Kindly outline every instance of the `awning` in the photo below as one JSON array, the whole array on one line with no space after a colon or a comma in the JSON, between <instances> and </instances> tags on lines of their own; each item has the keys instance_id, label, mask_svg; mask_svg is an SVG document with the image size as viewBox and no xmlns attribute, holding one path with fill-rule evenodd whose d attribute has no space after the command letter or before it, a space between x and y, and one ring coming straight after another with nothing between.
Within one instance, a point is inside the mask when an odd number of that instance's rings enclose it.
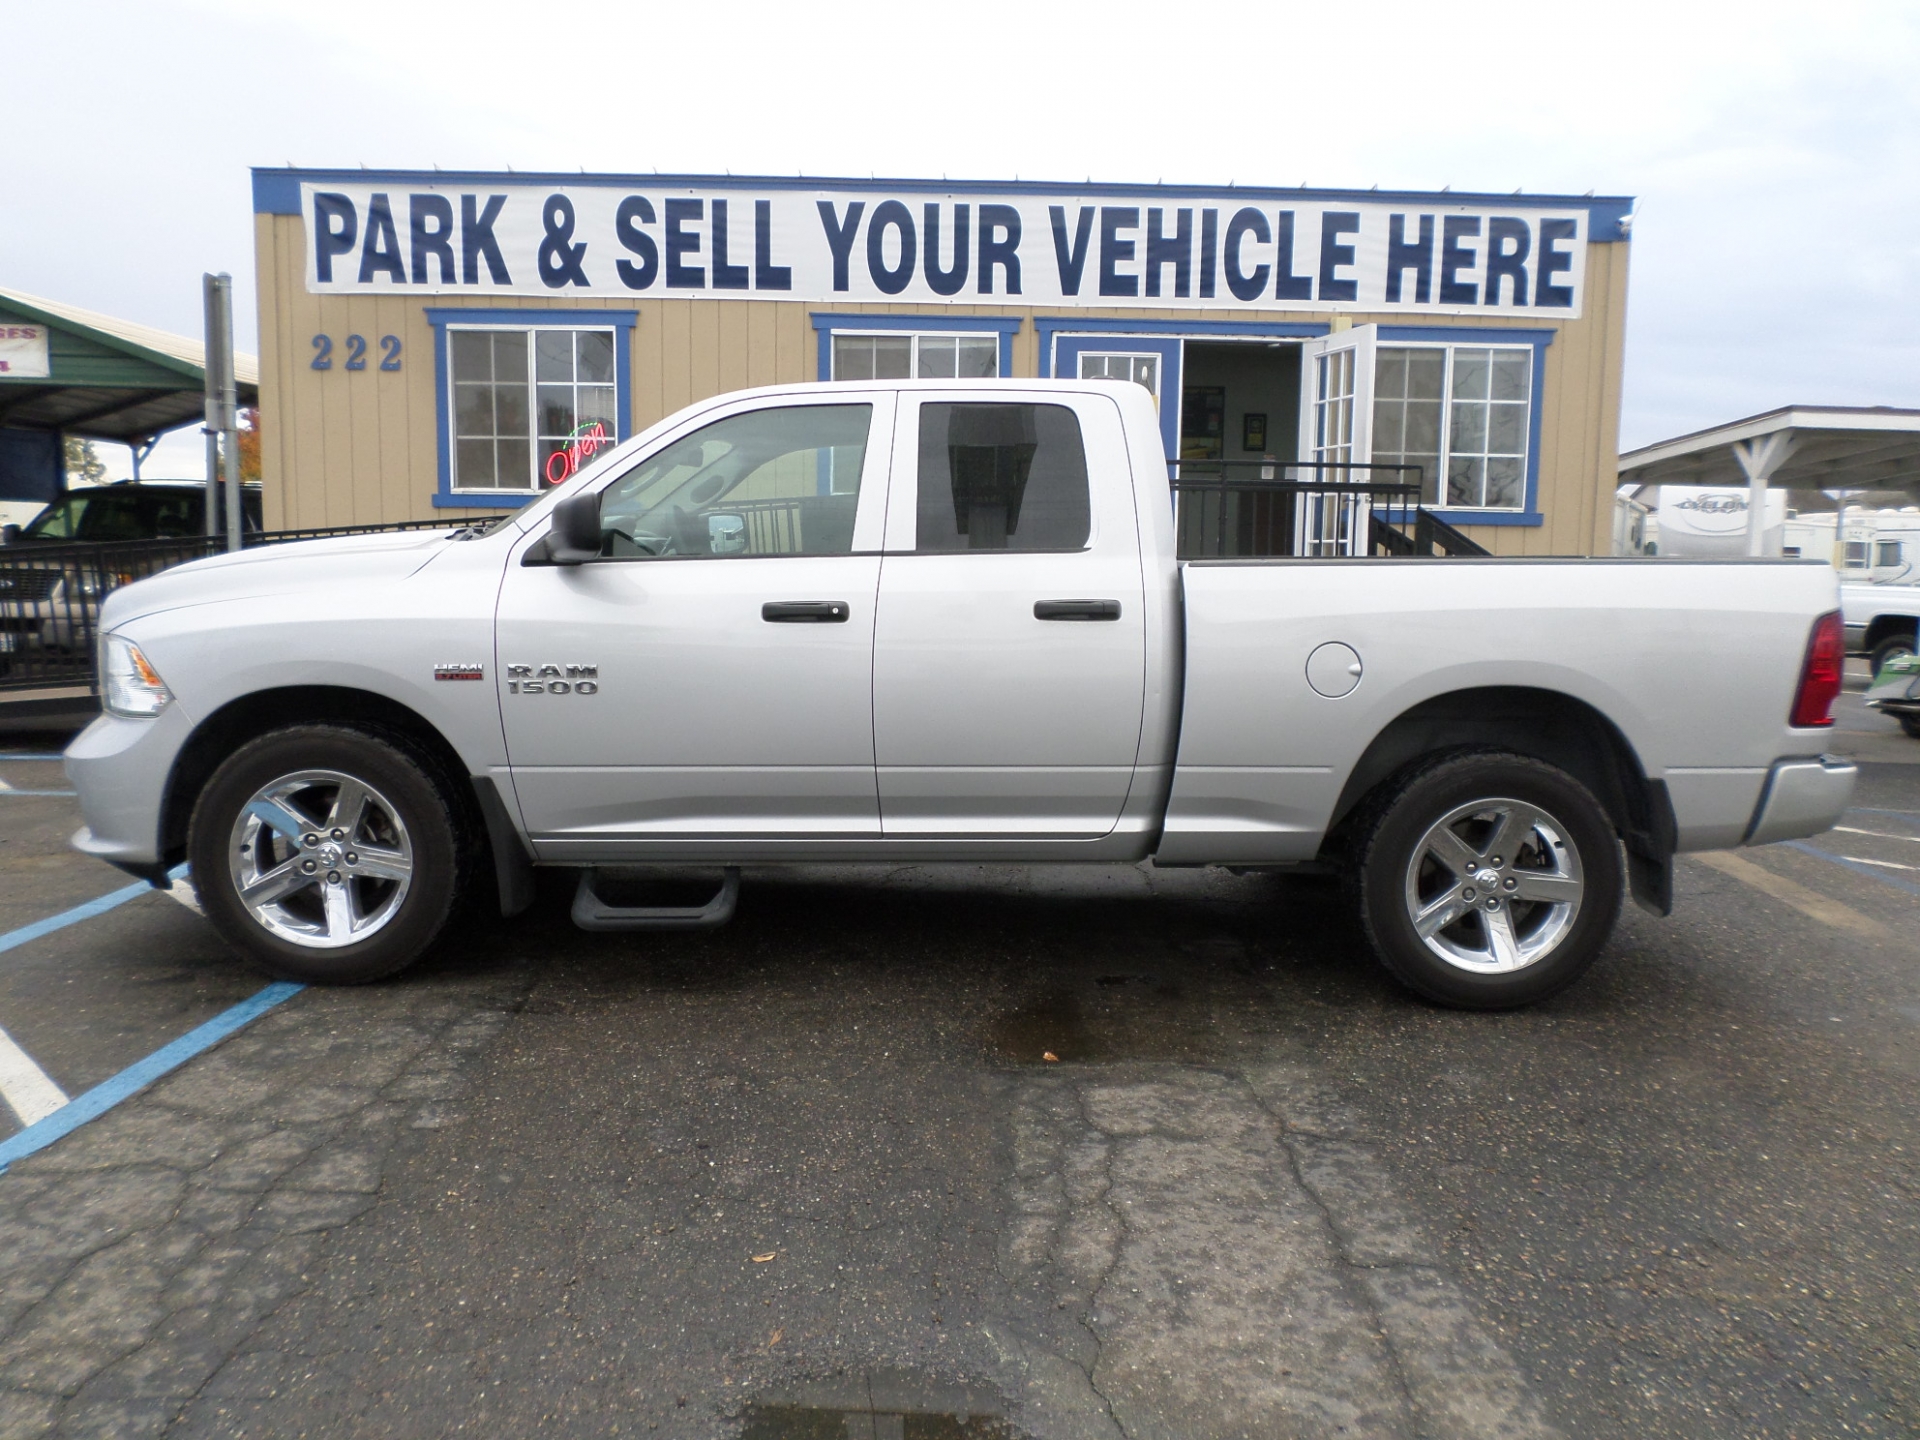
<instances>
[{"instance_id":1,"label":"awning","mask_svg":"<svg viewBox=\"0 0 1920 1440\"><path fill-rule=\"evenodd\" d=\"M1812 491L1867 490L1920 492L1920 408L1791 406L1639 448L1619 458L1619 482L1635 489L1660 485L1737 486L1748 488L1749 554L1759 554L1769 486Z\"/></svg>"},{"instance_id":2,"label":"awning","mask_svg":"<svg viewBox=\"0 0 1920 1440\"><path fill-rule=\"evenodd\" d=\"M88 438L137 443L183 425L200 422L204 415L204 347L202 342L42 298L0 289L0 324L44 325L48 330L49 373L43 376L0 375L0 428L67 433ZM235 355L239 404L246 407L258 403L259 364L254 356Z\"/></svg>"}]
</instances>

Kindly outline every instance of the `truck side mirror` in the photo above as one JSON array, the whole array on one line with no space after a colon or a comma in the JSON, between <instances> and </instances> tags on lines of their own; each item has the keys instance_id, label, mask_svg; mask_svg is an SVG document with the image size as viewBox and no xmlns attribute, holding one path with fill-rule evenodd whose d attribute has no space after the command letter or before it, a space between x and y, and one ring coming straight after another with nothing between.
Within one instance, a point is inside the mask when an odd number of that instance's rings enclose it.
<instances>
[{"instance_id":1,"label":"truck side mirror","mask_svg":"<svg viewBox=\"0 0 1920 1440\"><path fill-rule=\"evenodd\" d=\"M8 523L0 526L0 546L12 545L18 541L22 528L16 523Z\"/></svg>"},{"instance_id":2,"label":"truck side mirror","mask_svg":"<svg viewBox=\"0 0 1920 1440\"><path fill-rule=\"evenodd\" d=\"M597 558L601 555L600 496L596 493L582 493L558 502L553 509L547 543L548 558L551 563L561 565L578 565Z\"/></svg>"}]
</instances>

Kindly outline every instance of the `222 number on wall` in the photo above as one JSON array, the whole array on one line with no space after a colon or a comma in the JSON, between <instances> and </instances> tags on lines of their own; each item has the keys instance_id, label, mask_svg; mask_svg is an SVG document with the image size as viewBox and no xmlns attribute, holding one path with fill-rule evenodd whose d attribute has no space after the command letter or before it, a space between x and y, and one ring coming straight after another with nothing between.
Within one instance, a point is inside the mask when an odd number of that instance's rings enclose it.
<instances>
[{"instance_id":1,"label":"222 number on wall","mask_svg":"<svg viewBox=\"0 0 1920 1440\"><path fill-rule=\"evenodd\" d=\"M368 344L364 336L349 333L345 338L343 369L349 371L361 371L368 368ZM319 372L334 369L334 342L332 336L322 333L312 336L311 343L314 353L309 367ZM379 344L381 352L377 367L380 371L393 372L401 370L402 341L396 336L390 334L380 337Z\"/></svg>"}]
</instances>

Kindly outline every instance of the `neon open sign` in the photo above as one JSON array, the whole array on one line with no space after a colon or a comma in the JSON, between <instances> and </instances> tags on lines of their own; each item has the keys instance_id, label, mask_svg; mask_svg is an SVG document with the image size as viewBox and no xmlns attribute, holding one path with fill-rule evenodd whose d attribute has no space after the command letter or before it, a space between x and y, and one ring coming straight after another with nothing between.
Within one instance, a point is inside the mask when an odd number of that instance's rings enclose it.
<instances>
[{"instance_id":1,"label":"neon open sign","mask_svg":"<svg viewBox=\"0 0 1920 1440\"><path fill-rule=\"evenodd\" d=\"M544 467L547 483L557 486L572 476L599 450L614 444L613 439L607 434L604 422L595 420L578 426L570 433L567 445L549 455Z\"/></svg>"}]
</instances>

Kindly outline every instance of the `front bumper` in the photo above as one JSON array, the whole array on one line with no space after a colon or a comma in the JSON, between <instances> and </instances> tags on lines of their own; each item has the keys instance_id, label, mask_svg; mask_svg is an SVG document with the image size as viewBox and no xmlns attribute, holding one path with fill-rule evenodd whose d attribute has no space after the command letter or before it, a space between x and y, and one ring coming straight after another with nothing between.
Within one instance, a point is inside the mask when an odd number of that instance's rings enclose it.
<instances>
[{"instance_id":1,"label":"front bumper","mask_svg":"<svg viewBox=\"0 0 1920 1440\"><path fill-rule=\"evenodd\" d=\"M79 796L86 827L73 838L75 848L137 874L166 861L161 851L161 825L168 780L178 753L193 731L193 723L177 700L152 719L129 719L103 713L75 738L65 754L65 769Z\"/></svg>"},{"instance_id":2,"label":"front bumper","mask_svg":"<svg viewBox=\"0 0 1920 1440\"><path fill-rule=\"evenodd\" d=\"M1867 707L1891 715L1920 715L1920 670L1913 662L1896 659L1883 669L1865 695L1864 702Z\"/></svg>"},{"instance_id":3,"label":"front bumper","mask_svg":"<svg viewBox=\"0 0 1920 1440\"><path fill-rule=\"evenodd\" d=\"M1750 847L1816 835L1832 828L1847 808L1859 773L1853 762L1829 755L1813 758L1777 761L1770 771L1743 843Z\"/></svg>"}]
</instances>

